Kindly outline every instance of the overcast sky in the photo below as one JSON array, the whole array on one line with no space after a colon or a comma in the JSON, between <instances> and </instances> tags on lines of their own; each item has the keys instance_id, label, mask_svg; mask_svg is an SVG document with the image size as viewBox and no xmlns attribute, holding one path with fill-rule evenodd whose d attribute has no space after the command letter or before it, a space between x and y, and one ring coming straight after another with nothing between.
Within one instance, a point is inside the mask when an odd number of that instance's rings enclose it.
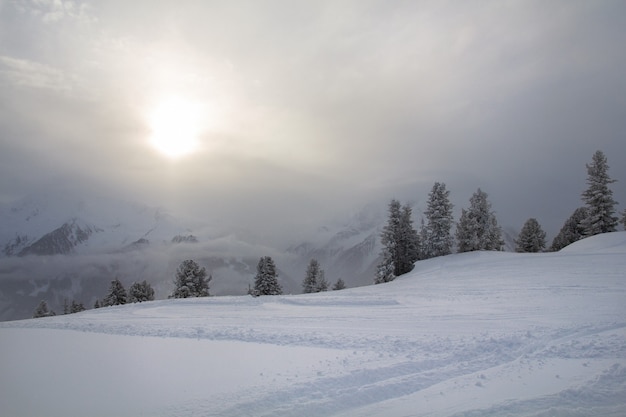
<instances>
[{"instance_id":1,"label":"overcast sky","mask_svg":"<svg viewBox=\"0 0 626 417\"><path fill-rule=\"evenodd\" d=\"M615 195L621 211L626 205L626 1L360 1L128 1L0 0L0 201L7 202L38 190L64 188L83 193L112 194L170 208L173 212L239 226L264 234L271 228L299 232L356 209L368 202L387 202L391 197L423 203L434 181L446 182L458 214L478 187L486 191L502 225L520 228L526 219L534 216L553 235L580 203L580 193L585 189L586 165L598 148L607 154ZM192 152L174 158L154 148L154 135L169 136L175 130L181 147L192 136L196 142Z\"/></svg>"}]
</instances>

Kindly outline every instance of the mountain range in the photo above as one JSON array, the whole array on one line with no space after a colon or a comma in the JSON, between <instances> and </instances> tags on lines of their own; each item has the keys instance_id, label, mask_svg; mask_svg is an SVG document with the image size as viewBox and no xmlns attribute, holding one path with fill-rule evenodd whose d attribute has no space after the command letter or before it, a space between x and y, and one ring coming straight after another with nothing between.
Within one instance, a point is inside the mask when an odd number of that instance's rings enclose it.
<instances>
[{"instance_id":1,"label":"mountain range","mask_svg":"<svg viewBox=\"0 0 626 417\"><path fill-rule=\"evenodd\" d=\"M340 278L350 287L371 284L380 249L379 234L385 221L384 206L369 205L339 221L323 226L305 240L283 247L274 247L233 234L220 233L207 222L181 220L162 208L127 201L107 199L86 199L52 194L29 196L0 208L0 320L29 318L40 300L44 298L55 311L60 312L65 302L79 301L89 308L106 294L111 280L117 277L126 285L146 279L154 288L157 298L166 298L173 288L173 277L178 266L184 259L194 259L212 275L211 295L230 295L245 294L253 281L260 256L271 255L277 264L280 282L285 293L300 293L302 280L309 260L314 257L319 261L331 285Z\"/></svg>"}]
</instances>

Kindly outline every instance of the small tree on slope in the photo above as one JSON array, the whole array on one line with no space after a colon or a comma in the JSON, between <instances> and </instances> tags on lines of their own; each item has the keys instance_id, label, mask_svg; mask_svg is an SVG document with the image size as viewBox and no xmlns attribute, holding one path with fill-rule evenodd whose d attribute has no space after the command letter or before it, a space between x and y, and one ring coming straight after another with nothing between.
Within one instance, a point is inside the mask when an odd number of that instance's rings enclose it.
<instances>
[{"instance_id":1,"label":"small tree on slope","mask_svg":"<svg viewBox=\"0 0 626 417\"><path fill-rule=\"evenodd\" d=\"M207 278L206 268L199 266L194 260L184 260L179 266L175 275L175 289L170 298L204 297L209 296L209 283L212 279L211 275Z\"/></svg>"},{"instance_id":2,"label":"small tree on slope","mask_svg":"<svg viewBox=\"0 0 626 417\"><path fill-rule=\"evenodd\" d=\"M458 248L458 252L465 252L481 250L501 250L503 243L501 235L501 229L498 225L495 214L491 209L491 205L487 199L487 194L479 188L470 199L470 205L469 209L462 209L461 216L457 225L456 235Z\"/></svg>"},{"instance_id":3,"label":"small tree on slope","mask_svg":"<svg viewBox=\"0 0 626 417\"><path fill-rule=\"evenodd\" d=\"M117 278L111 281L109 292L103 300L102 305L105 306L110 306L126 304L127 300L127 294L125 289L123 285L120 280Z\"/></svg>"},{"instance_id":4,"label":"small tree on slope","mask_svg":"<svg viewBox=\"0 0 626 417\"><path fill-rule=\"evenodd\" d=\"M338 278L338 279L332 288L332 290L341 290L346 288L345 283L342 279L343 278Z\"/></svg>"},{"instance_id":5,"label":"small tree on slope","mask_svg":"<svg viewBox=\"0 0 626 417\"><path fill-rule=\"evenodd\" d=\"M612 191L608 185L617 181L608 176L608 168L607 160L603 152L598 150L593 156L592 164L586 164L588 175L587 182L588 186L587 190L582 194L582 198L587 206L587 216L583 223L586 236L592 236L597 234L615 231L618 223L618 218L614 215L617 202L613 200Z\"/></svg>"},{"instance_id":6,"label":"small tree on slope","mask_svg":"<svg viewBox=\"0 0 626 417\"><path fill-rule=\"evenodd\" d=\"M315 259L311 259L307 268L305 277L303 281L303 293L312 293L317 292L319 275L321 270L320 269L319 262Z\"/></svg>"},{"instance_id":7,"label":"small tree on slope","mask_svg":"<svg viewBox=\"0 0 626 417\"><path fill-rule=\"evenodd\" d=\"M149 283L145 280L139 283L135 281L131 286L128 291L128 302L131 303L150 301L154 301L154 290Z\"/></svg>"},{"instance_id":8,"label":"small tree on slope","mask_svg":"<svg viewBox=\"0 0 626 417\"><path fill-rule=\"evenodd\" d=\"M39 318L43 317L54 316L56 312L49 310L46 300L42 300L39 304L35 311L33 315L33 318Z\"/></svg>"},{"instance_id":9,"label":"small tree on slope","mask_svg":"<svg viewBox=\"0 0 626 417\"><path fill-rule=\"evenodd\" d=\"M538 222L535 218L530 218L525 223L516 241L516 252L541 252L545 247L546 243L545 239L547 234L542 229Z\"/></svg>"},{"instance_id":10,"label":"small tree on slope","mask_svg":"<svg viewBox=\"0 0 626 417\"><path fill-rule=\"evenodd\" d=\"M277 279L278 275L277 274L275 265L271 257L265 256L266 257L261 257L257 266L257 273L255 277L255 282L254 291L256 295L278 295L282 294L282 289Z\"/></svg>"},{"instance_id":11,"label":"small tree on slope","mask_svg":"<svg viewBox=\"0 0 626 417\"><path fill-rule=\"evenodd\" d=\"M316 292L324 292L328 290L329 284L325 277L325 272L322 270L320 270L319 275L317 281Z\"/></svg>"},{"instance_id":12,"label":"small tree on slope","mask_svg":"<svg viewBox=\"0 0 626 417\"><path fill-rule=\"evenodd\" d=\"M381 242L383 246L381 254L382 259L377 268L377 273L375 279L375 283L387 282L393 280L395 277L411 271L414 267L414 263L418 260L419 250L419 238L417 233L413 226L412 215L412 209L408 206L401 207L400 202L394 199L389 203L389 216L388 221L381 234Z\"/></svg>"}]
</instances>

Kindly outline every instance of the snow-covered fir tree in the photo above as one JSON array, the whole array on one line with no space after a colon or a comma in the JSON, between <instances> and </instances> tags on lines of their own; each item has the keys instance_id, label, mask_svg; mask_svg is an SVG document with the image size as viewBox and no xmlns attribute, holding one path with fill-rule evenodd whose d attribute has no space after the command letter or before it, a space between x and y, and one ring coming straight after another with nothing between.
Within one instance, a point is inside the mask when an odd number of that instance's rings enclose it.
<instances>
[{"instance_id":1,"label":"snow-covered fir tree","mask_svg":"<svg viewBox=\"0 0 626 417\"><path fill-rule=\"evenodd\" d=\"M453 224L453 206L449 200L449 192L446 188L445 183L435 182L429 196L427 207L424 213L426 217L427 221L426 225L421 237L422 255L422 259L446 255L450 254L452 251L453 240L451 232Z\"/></svg>"},{"instance_id":2,"label":"snow-covered fir tree","mask_svg":"<svg viewBox=\"0 0 626 417\"><path fill-rule=\"evenodd\" d=\"M343 278L338 278L338 279L334 285L333 284L332 290L341 290L346 288L345 282L341 279Z\"/></svg>"},{"instance_id":3,"label":"snow-covered fir tree","mask_svg":"<svg viewBox=\"0 0 626 417\"><path fill-rule=\"evenodd\" d=\"M530 218L524 224L516 241L516 252L539 252L545 250L546 240L546 234L542 229L538 221L534 218Z\"/></svg>"},{"instance_id":4,"label":"snow-covered fir tree","mask_svg":"<svg viewBox=\"0 0 626 417\"><path fill-rule=\"evenodd\" d=\"M268 256L265 256L260 258L257 268L257 273L255 277L254 294L257 295L278 295L282 294L282 288L278 282L277 276L276 267L272 258Z\"/></svg>"},{"instance_id":5,"label":"snow-covered fir tree","mask_svg":"<svg viewBox=\"0 0 626 417\"><path fill-rule=\"evenodd\" d=\"M97 298L94 304L94 309L96 309L100 308L100 302Z\"/></svg>"},{"instance_id":6,"label":"snow-covered fir tree","mask_svg":"<svg viewBox=\"0 0 626 417\"><path fill-rule=\"evenodd\" d=\"M198 266L200 265L192 260L184 260L179 266L176 272L174 282L175 288L170 298L209 297L209 283L212 279L212 276L207 276L206 268Z\"/></svg>"},{"instance_id":7,"label":"snow-covered fir tree","mask_svg":"<svg viewBox=\"0 0 626 417\"><path fill-rule=\"evenodd\" d=\"M72 301L70 309L70 313L77 313L83 311L87 310L86 309L83 304L84 303L75 302L77 301L73 300Z\"/></svg>"},{"instance_id":8,"label":"snow-covered fir tree","mask_svg":"<svg viewBox=\"0 0 626 417\"><path fill-rule=\"evenodd\" d=\"M399 256L396 260L396 270L393 272L398 276L409 272L414 269L414 264L419 258L419 237L417 232L413 225L412 210L409 205L404 205L401 210L400 225Z\"/></svg>"},{"instance_id":9,"label":"snow-covered fir tree","mask_svg":"<svg viewBox=\"0 0 626 417\"><path fill-rule=\"evenodd\" d=\"M318 292L318 281L321 269L319 263L316 259L311 259L307 267L306 273L303 282L303 293L311 293Z\"/></svg>"},{"instance_id":10,"label":"snow-covered fir tree","mask_svg":"<svg viewBox=\"0 0 626 417\"><path fill-rule=\"evenodd\" d=\"M33 315L33 318L37 318L53 316L57 314L56 313L48 308L48 303L44 300L42 300L37 307Z\"/></svg>"},{"instance_id":11,"label":"snow-covered fir tree","mask_svg":"<svg viewBox=\"0 0 626 417\"><path fill-rule=\"evenodd\" d=\"M553 251L558 251L567 246L585 237L585 230L584 221L587 217L587 207L580 207L574 211L572 215L567 219L557 235L553 240L550 250Z\"/></svg>"},{"instance_id":12,"label":"snow-covered fir tree","mask_svg":"<svg viewBox=\"0 0 626 417\"><path fill-rule=\"evenodd\" d=\"M458 248L458 252L464 252L482 250L501 250L504 243L501 235L502 233L494 213L491 209L491 205L487 198L489 196L479 188L470 199L470 206L467 210L462 208L461 216L457 225L456 236Z\"/></svg>"},{"instance_id":13,"label":"snow-covered fir tree","mask_svg":"<svg viewBox=\"0 0 626 417\"><path fill-rule=\"evenodd\" d=\"M127 300L127 294L125 289L123 285L117 277L116 279L112 280L110 285L109 292L105 297L102 302L102 306L110 306L126 304Z\"/></svg>"},{"instance_id":14,"label":"snow-covered fir tree","mask_svg":"<svg viewBox=\"0 0 626 417\"><path fill-rule=\"evenodd\" d=\"M322 270L320 270L317 281L316 292L324 292L328 290L329 284L325 277L325 272Z\"/></svg>"},{"instance_id":15,"label":"snow-covered fir tree","mask_svg":"<svg viewBox=\"0 0 626 417\"><path fill-rule=\"evenodd\" d=\"M592 236L597 234L615 231L618 223L618 219L615 215L617 202L613 200L612 191L608 185L617 181L612 179L608 175L608 168L607 159L603 152L599 150L593 155L592 163L586 165L588 175L587 180L588 188L582 195L582 199L586 203L587 209L587 216L583 223L586 236Z\"/></svg>"},{"instance_id":16,"label":"snow-covered fir tree","mask_svg":"<svg viewBox=\"0 0 626 417\"><path fill-rule=\"evenodd\" d=\"M392 199L389 205L389 216L387 224L385 225L381 234L381 243L384 245L381 253L381 260L377 268L375 283L379 283L391 281L397 276L410 272L414 268L414 263L418 260L419 250L419 238L417 233L413 226L412 211L408 205L402 207L399 201Z\"/></svg>"},{"instance_id":17,"label":"snow-covered fir tree","mask_svg":"<svg viewBox=\"0 0 626 417\"><path fill-rule=\"evenodd\" d=\"M154 290L149 283L145 280L141 282L134 282L130 287L128 291L128 302L131 303L150 301L154 301Z\"/></svg>"},{"instance_id":18,"label":"snow-covered fir tree","mask_svg":"<svg viewBox=\"0 0 626 417\"><path fill-rule=\"evenodd\" d=\"M624 227L624 230L626 230L626 209L625 209L622 214L622 216L621 221Z\"/></svg>"}]
</instances>

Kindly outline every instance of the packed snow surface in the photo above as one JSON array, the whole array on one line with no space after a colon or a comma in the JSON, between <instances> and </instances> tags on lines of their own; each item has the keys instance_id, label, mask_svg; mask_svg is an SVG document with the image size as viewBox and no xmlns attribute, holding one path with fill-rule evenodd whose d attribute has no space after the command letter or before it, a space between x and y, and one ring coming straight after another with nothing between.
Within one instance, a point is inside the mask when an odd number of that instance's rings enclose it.
<instances>
[{"instance_id":1,"label":"packed snow surface","mask_svg":"<svg viewBox=\"0 0 626 417\"><path fill-rule=\"evenodd\" d=\"M160 301L94 310L66 316L0 323L0 415L6 416L505 416L626 416L626 231L588 238L557 253L533 254L482 252L459 254L418 262L414 271L387 284L318 294L263 297L220 297Z\"/></svg>"}]
</instances>

